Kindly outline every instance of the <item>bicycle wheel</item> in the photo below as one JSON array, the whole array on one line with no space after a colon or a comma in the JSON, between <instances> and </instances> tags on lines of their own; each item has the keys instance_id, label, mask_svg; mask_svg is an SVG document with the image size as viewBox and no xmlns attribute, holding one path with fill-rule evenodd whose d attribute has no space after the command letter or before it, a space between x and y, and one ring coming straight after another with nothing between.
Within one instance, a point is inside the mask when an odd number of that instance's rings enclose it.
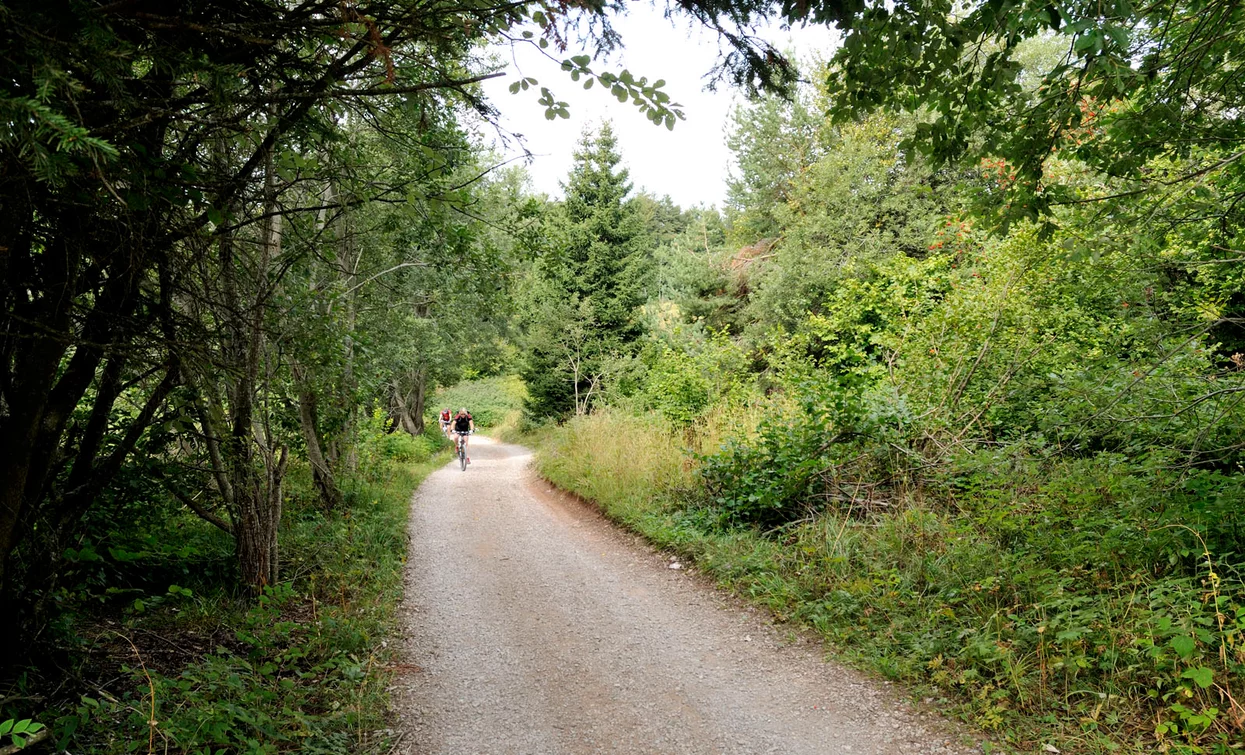
<instances>
[{"instance_id":1,"label":"bicycle wheel","mask_svg":"<svg viewBox=\"0 0 1245 755\"><path fill-rule=\"evenodd\" d=\"M458 446L458 455L460 463L460 467L462 471L465 471L467 466L466 455L462 441L460 438Z\"/></svg>"}]
</instances>

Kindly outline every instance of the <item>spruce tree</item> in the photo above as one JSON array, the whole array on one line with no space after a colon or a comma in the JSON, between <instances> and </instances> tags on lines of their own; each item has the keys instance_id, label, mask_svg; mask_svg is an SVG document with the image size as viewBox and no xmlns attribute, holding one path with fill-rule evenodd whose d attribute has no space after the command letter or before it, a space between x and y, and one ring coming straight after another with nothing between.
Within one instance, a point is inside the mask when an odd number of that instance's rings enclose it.
<instances>
[{"instance_id":1,"label":"spruce tree","mask_svg":"<svg viewBox=\"0 0 1245 755\"><path fill-rule=\"evenodd\" d=\"M574 165L564 185L565 198L550 219L551 248L536 266L532 324L523 376L528 387L528 415L533 418L566 416L587 411L600 391L611 362L630 355L641 332L634 313L644 300L645 282L651 267L644 222L637 208L612 128L607 121L596 134L585 132L574 154Z\"/></svg>"}]
</instances>

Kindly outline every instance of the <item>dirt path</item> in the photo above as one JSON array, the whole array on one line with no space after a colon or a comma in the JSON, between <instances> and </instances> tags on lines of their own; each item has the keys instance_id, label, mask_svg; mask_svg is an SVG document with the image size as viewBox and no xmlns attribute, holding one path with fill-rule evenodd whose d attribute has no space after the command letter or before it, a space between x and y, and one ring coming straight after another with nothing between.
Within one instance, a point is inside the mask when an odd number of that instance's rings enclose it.
<instances>
[{"instance_id":1,"label":"dirt path","mask_svg":"<svg viewBox=\"0 0 1245 755\"><path fill-rule=\"evenodd\" d=\"M768 623L682 570L671 569L661 555L613 527L588 507L553 493L528 470L529 450L476 436L472 443L472 463L466 472L449 465L429 477L414 498L404 612L407 664L394 692L403 728L398 753L828 753L908 755L967 752L951 742L953 727L929 713L919 713L884 686L824 660L818 647Z\"/></svg>"}]
</instances>

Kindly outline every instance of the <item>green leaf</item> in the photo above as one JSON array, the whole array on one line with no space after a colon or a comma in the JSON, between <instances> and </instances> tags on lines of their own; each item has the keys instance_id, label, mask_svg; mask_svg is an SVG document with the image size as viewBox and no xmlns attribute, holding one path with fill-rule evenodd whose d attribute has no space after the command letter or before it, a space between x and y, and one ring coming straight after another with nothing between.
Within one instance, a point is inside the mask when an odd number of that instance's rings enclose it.
<instances>
[{"instance_id":1,"label":"green leaf","mask_svg":"<svg viewBox=\"0 0 1245 755\"><path fill-rule=\"evenodd\" d=\"M1116 25L1106 25L1104 29L1113 42L1122 50L1127 50L1129 45L1129 33L1126 28Z\"/></svg>"},{"instance_id":2,"label":"green leaf","mask_svg":"<svg viewBox=\"0 0 1245 755\"><path fill-rule=\"evenodd\" d=\"M509 85L508 89L511 94L515 94L519 92L521 86L521 82L517 81Z\"/></svg>"},{"instance_id":3,"label":"green leaf","mask_svg":"<svg viewBox=\"0 0 1245 755\"><path fill-rule=\"evenodd\" d=\"M580 55L571 57L571 61L575 64L581 67L586 67L590 63L591 59L588 55Z\"/></svg>"},{"instance_id":4,"label":"green leaf","mask_svg":"<svg viewBox=\"0 0 1245 755\"><path fill-rule=\"evenodd\" d=\"M1097 49L1099 41L1102 35L1100 30L1094 29L1080 35L1075 41L1073 45L1073 49L1078 52L1082 52Z\"/></svg>"},{"instance_id":5,"label":"green leaf","mask_svg":"<svg viewBox=\"0 0 1245 755\"><path fill-rule=\"evenodd\" d=\"M1180 657L1186 659L1191 656L1195 648L1196 644L1193 638L1186 635L1180 635L1174 637L1169 641L1169 645L1173 648Z\"/></svg>"},{"instance_id":6,"label":"green leaf","mask_svg":"<svg viewBox=\"0 0 1245 755\"><path fill-rule=\"evenodd\" d=\"M1186 670L1181 676L1181 678L1191 679L1195 683L1202 689L1209 688L1213 682L1213 671L1206 667L1202 666L1195 668Z\"/></svg>"}]
</instances>

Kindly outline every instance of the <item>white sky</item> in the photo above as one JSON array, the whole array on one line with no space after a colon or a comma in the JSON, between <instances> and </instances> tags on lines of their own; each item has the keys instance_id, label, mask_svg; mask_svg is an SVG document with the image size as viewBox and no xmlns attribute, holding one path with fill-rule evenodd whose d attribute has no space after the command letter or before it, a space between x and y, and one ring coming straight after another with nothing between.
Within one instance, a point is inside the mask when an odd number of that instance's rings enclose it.
<instances>
[{"instance_id":1,"label":"white sky","mask_svg":"<svg viewBox=\"0 0 1245 755\"><path fill-rule=\"evenodd\" d=\"M594 128L603 118L612 120L624 160L636 190L643 188L658 196L667 195L684 208L698 204L722 206L731 156L725 144L730 109L744 96L723 82L715 93L703 89L719 56L717 35L681 18L665 20L660 9L635 2L627 14L612 21L623 39L623 49L606 61L596 60L591 67L598 72L628 69L637 77L666 80L665 91L682 106L687 120L677 122L673 132L649 122L630 102L622 104L599 85L587 91L530 44L501 48L499 53L512 62L506 76L484 82L485 93L501 113L501 127L522 136L535 158L528 167L534 190L561 197L560 183L570 170L573 149L585 127ZM817 52L828 58L838 36L825 26L783 31L775 27L761 30L760 35L780 49L795 49L801 58ZM570 119L545 120L543 107L538 104L539 86L511 96L507 87L520 76L530 76L552 90L556 99L569 103ZM522 153L514 146L506 147L495 141L497 148L508 157ZM552 55L558 61L581 52L574 49Z\"/></svg>"}]
</instances>

